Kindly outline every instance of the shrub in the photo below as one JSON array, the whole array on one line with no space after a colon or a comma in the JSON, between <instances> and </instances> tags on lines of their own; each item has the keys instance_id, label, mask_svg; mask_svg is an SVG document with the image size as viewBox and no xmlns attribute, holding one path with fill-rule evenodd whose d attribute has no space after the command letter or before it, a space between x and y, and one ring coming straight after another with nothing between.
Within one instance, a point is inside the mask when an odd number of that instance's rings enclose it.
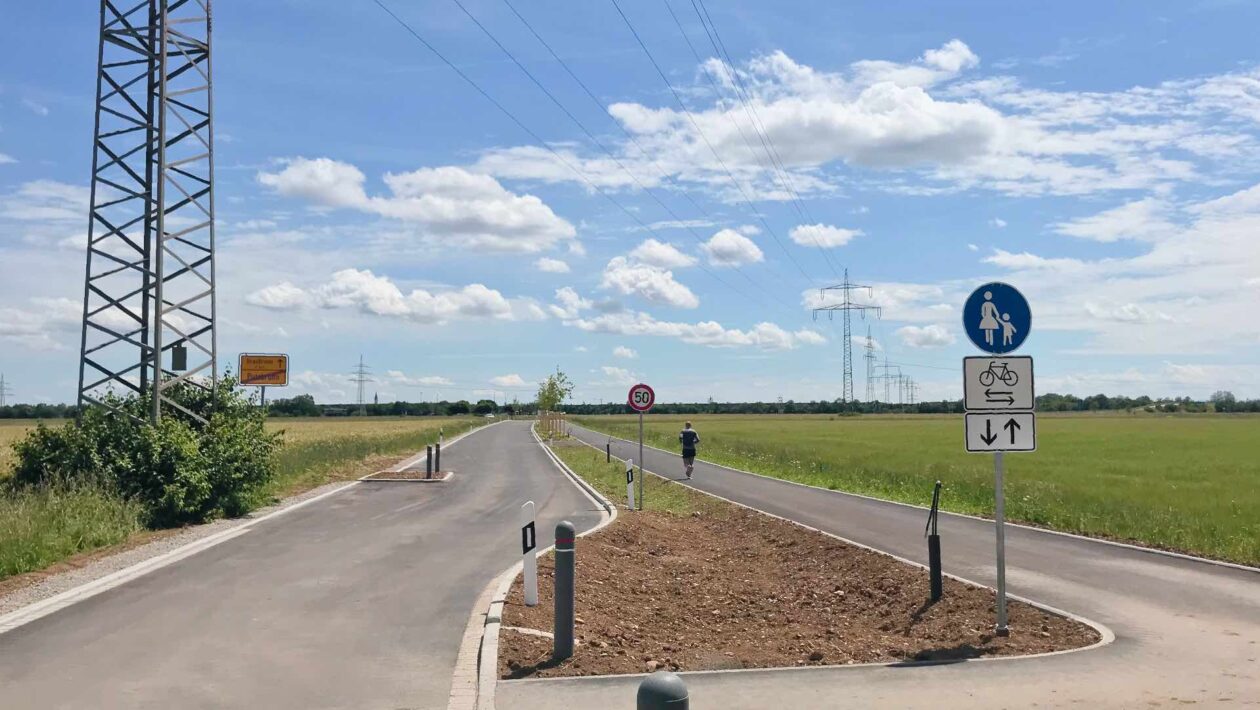
<instances>
[{"instance_id":1,"label":"shrub","mask_svg":"<svg viewBox=\"0 0 1260 710\"><path fill-rule=\"evenodd\" d=\"M116 412L100 406L86 409L77 423L54 429L41 425L14 444L17 461L14 470L15 483L28 486L95 485L144 506L148 526L165 527L205 521L216 517L242 515L263 500L265 487L275 473L275 455L282 436L264 431L265 414L236 389L234 380L228 377L212 391L184 383L168 389L170 398L179 406L208 420L204 424L173 406L156 427L146 421L148 399L142 396L109 398Z\"/></svg>"}]
</instances>

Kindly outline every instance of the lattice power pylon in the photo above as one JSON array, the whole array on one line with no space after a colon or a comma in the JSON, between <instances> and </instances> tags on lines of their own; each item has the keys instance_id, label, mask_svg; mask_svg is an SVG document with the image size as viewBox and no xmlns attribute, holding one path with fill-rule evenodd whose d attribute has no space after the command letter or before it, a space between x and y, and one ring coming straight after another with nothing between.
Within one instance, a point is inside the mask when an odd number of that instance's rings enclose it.
<instances>
[{"instance_id":1,"label":"lattice power pylon","mask_svg":"<svg viewBox=\"0 0 1260 710\"><path fill-rule=\"evenodd\" d=\"M876 398L875 389L875 369L876 357L874 343L871 333L870 325L868 325L865 347L866 377L865 381L866 385L866 402L874 402Z\"/></svg>"},{"instance_id":2,"label":"lattice power pylon","mask_svg":"<svg viewBox=\"0 0 1260 710\"><path fill-rule=\"evenodd\" d=\"M852 350L851 313L859 312L864 320L868 311L874 311L877 317L883 313L879 306L855 303L852 299L852 291L866 289L869 298L874 294L871 286L853 284L849 281L848 268L844 272L843 283L821 289L823 301L829 291L841 293L841 303L813 308L813 316L816 320L819 312L826 312L830 320L836 312L842 312L843 328L843 370L842 401L846 402L854 401Z\"/></svg>"},{"instance_id":3,"label":"lattice power pylon","mask_svg":"<svg viewBox=\"0 0 1260 710\"><path fill-rule=\"evenodd\" d=\"M165 396L170 388L182 382L213 388L217 379L214 192L210 0L146 0L126 5L102 0L91 196L78 403L103 405L105 392L133 392L150 398L151 420L158 421L164 409L175 408L201 420Z\"/></svg>"}]
</instances>

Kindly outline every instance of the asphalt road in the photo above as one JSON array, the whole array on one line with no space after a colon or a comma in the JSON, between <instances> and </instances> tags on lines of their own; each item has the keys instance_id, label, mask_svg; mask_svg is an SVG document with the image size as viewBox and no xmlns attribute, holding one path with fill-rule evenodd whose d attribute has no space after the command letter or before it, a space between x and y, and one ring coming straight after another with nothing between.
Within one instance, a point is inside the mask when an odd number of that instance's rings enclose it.
<instances>
[{"instance_id":1,"label":"asphalt road","mask_svg":"<svg viewBox=\"0 0 1260 710\"><path fill-rule=\"evenodd\" d=\"M518 508L528 498L538 504L538 546L549 546L556 521L568 517L582 530L599 522L599 511L553 464L532 439L526 422L506 422L475 433L443 452L443 464L456 475L445 483L360 483L322 500L251 527L247 533L0 636L0 709L34 708L446 708L457 651L474 602L488 582L519 558Z\"/></svg>"},{"instance_id":2,"label":"asphalt road","mask_svg":"<svg viewBox=\"0 0 1260 710\"><path fill-rule=\"evenodd\" d=\"M879 667L687 674L694 707L751 708L780 707L926 707L937 708L1026 707L1168 707L1186 705L1260 706L1260 573L1028 529L1007 526L1007 577L1009 591L1104 624L1116 634L1115 643L1089 651L1039 658L975 662L912 668ZM925 564L924 509L790 484L697 461L694 479L684 484ZM517 710L551 707L598 708L633 697L638 678L559 681L515 681L499 683L499 707ZM995 585L994 523L942 513L939 522L945 572ZM647 448L644 465L650 471L681 479L683 467L677 455ZM608 437L574 426L573 435L602 449ZM614 440L613 455L638 459L637 444ZM1008 456L1008 476L1019 476L1019 455Z\"/></svg>"}]
</instances>

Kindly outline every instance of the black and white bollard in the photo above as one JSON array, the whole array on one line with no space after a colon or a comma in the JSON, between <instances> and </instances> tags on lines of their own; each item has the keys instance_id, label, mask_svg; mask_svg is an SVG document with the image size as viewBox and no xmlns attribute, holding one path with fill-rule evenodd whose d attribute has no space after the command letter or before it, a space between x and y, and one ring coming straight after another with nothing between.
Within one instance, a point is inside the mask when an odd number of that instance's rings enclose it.
<instances>
[{"instance_id":1,"label":"black and white bollard","mask_svg":"<svg viewBox=\"0 0 1260 710\"><path fill-rule=\"evenodd\" d=\"M611 464L611 438L606 444L606 462Z\"/></svg>"},{"instance_id":2,"label":"black and white bollard","mask_svg":"<svg viewBox=\"0 0 1260 710\"><path fill-rule=\"evenodd\" d=\"M521 532L521 541L523 560L523 595L526 606L532 607L538 605L537 561L536 544L535 505L533 501L528 501L521 506L520 512Z\"/></svg>"},{"instance_id":3,"label":"black and white bollard","mask_svg":"<svg viewBox=\"0 0 1260 710\"><path fill-rule=\"evenodd\" d=\"M441 448L441 444L440 442L435 446L435 450L434 463L435 471L440 474L441 470L440 458Z\"/></svg>"},{"instance_id":4,"label":"black and white bollard","mask_svg":"<svg viewBox=\"0 0 1260 710\"><path fill-rule=\"evenodd\" d=\"M635 510L634 477L634 463L632 459L626 460L626 470L625 475L627 487L627 492L628 506L629 510Z\"/></svg>"},{"instance_id":5,"label":"black and white bollard","mask_svg":"<svg viewBox=\"0 0 1260 710\"><path fill-rule=\"evenodd\" d=\"M678 675L667 671L657 671L642 681L638 688L636 702L636 710L687 710L689 706L689 696L684 682Z\"/></svg>"},{"instance_id":6,"label":"black and white bollard","mask_svg":"<svg viewBox=\"0 0 1260 710\"><path fill-rule=\"evenodd\" d=\"M426 469L426 478L432 478L433 470L433 448L432 444L427 446Z\"/></svg>"},{"instance_id":7,"label":"black and white bollard","mask_svg":"<svg viewBox=\"0 0 1260 710\"><path fill-rule=\"evenodd\" d=\"M555 527L554 622L554 634L553 659L558 661L572 657L574 647L575 621L575 527L570 521L562 521Z\"/></svg>"},{"instance_id":8,"label":"black and white bollard","mask_svg":"<svg viewBox=\"0 0 1260 710\"><path fill-rule=\"evenodd\" d=\"M938 480L935 485L932 502L925 534L928 540L929 552L930 596L932 602L940 601L943 593L942 565L940 540L937 528L941 484Z\"/></svg>"}]
</instances>

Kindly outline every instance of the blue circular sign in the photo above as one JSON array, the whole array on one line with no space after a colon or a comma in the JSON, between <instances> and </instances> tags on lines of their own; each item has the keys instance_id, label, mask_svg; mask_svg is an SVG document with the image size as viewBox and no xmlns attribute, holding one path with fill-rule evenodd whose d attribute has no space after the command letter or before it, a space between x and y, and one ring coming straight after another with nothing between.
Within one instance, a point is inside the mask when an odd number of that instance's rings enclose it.
<instances>
[{"instance_id":1,"label":"blue circular sign","mask_svg":"<svg viewBox=\"0 0 1260 710\"><path fill-rule=\"evenodd\" d=\"M1006 354L1018 350L1031 331L1031 310L1027 301L1019 291L1008 284L993 281L978 288L968 298L963 309L963 321L964 329L971 341L983 351L994 354Z\"/></svg>"}]
</instances>

